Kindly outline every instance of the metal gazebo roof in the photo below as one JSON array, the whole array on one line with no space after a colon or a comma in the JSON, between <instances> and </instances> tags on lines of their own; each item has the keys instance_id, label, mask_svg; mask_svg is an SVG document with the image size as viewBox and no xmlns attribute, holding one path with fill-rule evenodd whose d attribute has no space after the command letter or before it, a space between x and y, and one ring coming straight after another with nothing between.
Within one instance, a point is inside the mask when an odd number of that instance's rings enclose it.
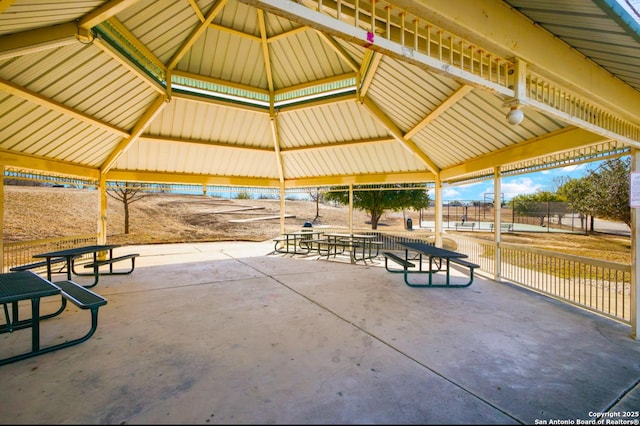
<instances>
[{"instance_id":1,"label":"metal gazebo roof","mask_svg":"<svg viewBox=\"0 0 640 426\"><path fill-rule=\"evenodd\" d=\"M619 155L640 144L640 34L632 15L609 0L530 1L407 1L353 1L224 0L54 1L43 3L18 0L0 4L0 164L9 168L36 170L94 179L276 187L287 188L354 183L427 182L438 180L444 184L493 174L497 166L505 173ZM513 126L505 117L512 108L524 112L524 121Z\"/></svg>"}]
</instances>

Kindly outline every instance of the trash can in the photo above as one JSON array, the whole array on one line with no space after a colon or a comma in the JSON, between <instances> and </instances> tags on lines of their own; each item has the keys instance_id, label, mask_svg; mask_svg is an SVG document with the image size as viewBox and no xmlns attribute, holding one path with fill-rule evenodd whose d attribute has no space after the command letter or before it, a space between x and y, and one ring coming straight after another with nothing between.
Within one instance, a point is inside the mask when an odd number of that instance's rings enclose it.
<instances>
[{"instance_id":1,"label":"trash can","mask_svg":"<svg viewBox=\"0 0 640 426\"><path fill-rule=\"evenodd\" d=\"M407 218L406 223L406 229L408 230L412 230L412 220L411 218Z\"/></svg>"},{"instance_id":2,"label":"trash can","mask_svg":"<svg viewBox=\"0 0 640 426\"><path fill-rule=\"evenodd\" d=\"M312 228L312 223L308 221L307 221L303 224L303 228Z\"/></svg>"}]
</instances>

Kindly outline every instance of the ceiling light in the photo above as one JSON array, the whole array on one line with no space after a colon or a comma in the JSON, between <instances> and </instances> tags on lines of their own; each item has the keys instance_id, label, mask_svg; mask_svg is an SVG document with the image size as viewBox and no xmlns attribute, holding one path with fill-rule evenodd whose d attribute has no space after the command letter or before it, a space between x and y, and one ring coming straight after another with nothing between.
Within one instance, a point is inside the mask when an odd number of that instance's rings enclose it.
<instances>
[{"instance_id":1,"label":"ceiling light","mask_svg":"<svg viewBox=\"0 0 640 426\"><path fill-rule=\"evenodd\" d=\"M512 106L506 117L509 123L513 125L517 125L521 123L524 119L524 113L517 107L519 106Z\"/></svg>"}]
</instances>

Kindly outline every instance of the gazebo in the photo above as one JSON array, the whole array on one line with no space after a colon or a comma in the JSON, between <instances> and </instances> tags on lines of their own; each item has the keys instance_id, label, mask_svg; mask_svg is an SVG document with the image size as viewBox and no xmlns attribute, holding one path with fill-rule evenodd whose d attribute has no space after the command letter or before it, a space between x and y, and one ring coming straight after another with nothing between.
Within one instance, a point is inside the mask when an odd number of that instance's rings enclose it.
<instances>
[{"instance_id":1,"label":"gazebo","mask_svg":"<svg viewBox=\"0 0 640 426\"><path fill-rule=\"evenodd\" d=\"M612 0L578 0L549 3L532 0L385 1L187 0L54 1L41 4L17 0L0 2L0 165L4 171L30 172L74 177L96 184L100 194L99 242L107 239L106 193L109 182L191 184L278 188L284 217L284 193L294 188L415 183L430 183L436 192L436 245L442 241L442 188L491 177L498 195L502 176L631 154L633 171L640 169L636 148L640 145L640 25L634 17L633 0L625 7ZM634 209L632 233L632 336L638 339L638 232ZM495 243L500 244L500 226L496 226ZM499 208L493 222L500 224Z\"/></svg>"}]
</instances>

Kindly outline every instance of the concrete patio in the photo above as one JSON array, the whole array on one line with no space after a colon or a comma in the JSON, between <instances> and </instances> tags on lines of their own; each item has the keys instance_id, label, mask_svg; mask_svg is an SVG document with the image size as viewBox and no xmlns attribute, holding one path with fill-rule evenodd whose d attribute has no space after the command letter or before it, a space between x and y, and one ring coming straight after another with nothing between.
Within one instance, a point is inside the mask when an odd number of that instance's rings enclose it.
<instances>
[{"instance_id":1,"label":"concrete patio","mask_svg":"<svg viewBox=\"0 0 640 426\"><path fill-rule=\"evenodd\" d=\"M93 290L107 298L109 303L100 309L98 330L92 338L80 345L0 367L3 396L0 402L0 422L7 424L540 424L554 420L595 420L597 415L622 416L630 410L629 424L638 424L640 403L640 342L630 338L630 327L513 286L490 281L479 272L472 286L462 289L412 288L405 285L401 274L390 274L378 265L359 265L285 255L271 255L272 241L261 243L230 242L119 247L115 254L140 253L132 276L104 276ZM89 313L71 306L62 315L42 323L43 344L83 334L89 326ZM0 335L0 356L6 356L31 343L29 331ZM45 301L43 311L54 310L57 299Z\"/></svg>"}]
</instances>

